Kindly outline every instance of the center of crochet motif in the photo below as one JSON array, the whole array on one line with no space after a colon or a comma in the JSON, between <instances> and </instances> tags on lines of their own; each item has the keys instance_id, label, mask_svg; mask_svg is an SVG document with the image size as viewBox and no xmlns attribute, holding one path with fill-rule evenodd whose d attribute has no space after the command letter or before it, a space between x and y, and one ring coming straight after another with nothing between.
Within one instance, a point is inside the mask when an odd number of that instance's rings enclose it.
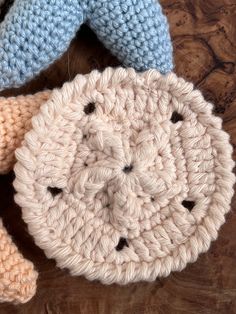
<instances>
[{"instance_id":1,"label":"center of crochet motif","mask_svg":"<svg viewBox=\"0 0 236 314\"><path fill-rule=\"evenodd\" d=\"M55 198L58 191L62 191L58 197L59 205L62 201L70 213L76 219L79 210L83 218L89 222L93 214L101 228L105 228L104 223L108 223L107 230L111 237L114 232L127 239L135 239L152 228L158 226L163 218L163 205L167 206L170 200L185 189L185 182L180 180L176 163L180 157L172 152L171 141L174 137L175 129L170 119L166 117L165 121L161 122L156 119L151 119L151 114L146 114L146 122L141 120L141 116L134 121L124 117L115 121L107 121L105 112L95 113L95 110L89 111L89 118L87 117L90 104L84 104L85 114L77 125L72 137L72 144L77 142L77 151L73 157L73 161L67 183L63 189L51 188L51 193ZM102 105L98 99L94 99L93 108L102 111ZM104 99L104 107L109 102ZM186 214L187 210L183 207L182 211ZM51 208L47 216L51 217ZM57 185L56 180L52 185ZM161 205L164 199L165 204ZM86 125L84 129L81 125Z\"/></svg>"}]
</instances>

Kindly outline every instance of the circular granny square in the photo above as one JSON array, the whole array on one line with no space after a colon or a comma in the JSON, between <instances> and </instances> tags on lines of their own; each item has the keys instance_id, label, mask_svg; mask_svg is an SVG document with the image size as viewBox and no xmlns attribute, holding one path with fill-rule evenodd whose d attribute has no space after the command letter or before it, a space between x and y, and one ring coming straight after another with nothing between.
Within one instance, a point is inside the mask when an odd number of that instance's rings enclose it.
<instances>
[{"instance_id":1,"label":"circular granny square","mask_svg":"<svg viewBox=\"0 0 236 314\"><path fill-rule=\"evenodd\" d=\"M32 121L33 128L26 136L23 145L16 153L18 162L15 168L16 178L14 185L17 192L16 201L22 208L24 220L28 223L29 231L33 236L37 245L41 247L49 258L55 258L59 267L68 268L73 275L84 275L89 279L98 279L105 283L117 282L122 284L142 280L154 280L158 276L167 276L171 271L182 270L188 262L194 262L200 253L208 249L211 241L216 239L218 229L225 221L224 216L229 210L233 191L234 177L232 170L234 164L231 157L232 149L229 143L229 137L222 129L222 120L212 115L212 105L206 102L199 91L193 90L193 85L172 73L163 76L154 70L139 74L131 69L115 69L108 68L102 73L95 71L86 76L78 75L73 82L65 84L61 90L55 90L50 100L42 106L41 111Z\"/></svg>"}]
</instances>

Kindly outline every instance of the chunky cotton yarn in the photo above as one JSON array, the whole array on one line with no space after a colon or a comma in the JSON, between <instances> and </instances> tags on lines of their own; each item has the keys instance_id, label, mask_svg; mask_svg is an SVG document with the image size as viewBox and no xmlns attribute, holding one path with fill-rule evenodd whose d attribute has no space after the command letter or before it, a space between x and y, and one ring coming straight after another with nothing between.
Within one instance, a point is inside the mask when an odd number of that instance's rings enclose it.
<instances>
[{"instance_id":1,"label":"chunky cotton yarn","mask_svg":"<svg viewBox=\"0 0 236 314\"><path fill-rule=\"evenodd\" d=\"M132 69L121 69L113 70L109 68L102 73L95 71L85 76L78 75L73 82L65 84L62 89L53 91L51 98L41 108L40 112L32 121L32 130L26 134L23 146L16 151L17 163L15 167L16 178L14 185L17 192L15 200L22 207L23 217L37 245L41 247L49 258L55 258L59 267L67 267L73 275L85 275L89 280L98 279L107 284L115 282L122 284L143 280L154 280L158 276L167 276L171 271L182 270L188 262L194 262L200 253L207 251L211 241L216 239L218 230L225 220L224 216L229 211L235 178L232 172L234 164L231 157L232 149L229 143L229 136L222 129L222 120L212 115L212 105L206 102L200 92L193 89L193 85L171 73L163 76L153 69L139 75Z\"/></svg>"},{"instance_id":2,"label":"chunky cotton yarn","mask_svg":"<svg viewBox=\"0 0 236 314\"><path fill-rule=\"evenodd\" d=\"M36 289L36 285L37 273L34 269L32 263L24 259L12 241L5 228L3 226L1 218L0 220L0 302L5 302L24 303L31 299L35 293Z\"/></svg>"},{"instance_id":3,"label":"chunky cotton yarn","mask_svg":"<svg viewBox=\"0 0 236 314\"><path fill-rule=\"evenodd\" d=\"M82 23L86 22L96 33L98 37L111 52L126 66L131 66L138 70L145 70L149 68L156 68L164 74L172 69L172 46L169 34L167 19L162 13L161 5L155 0L57 0L16 0L0 26L0 89L19 86L32 78L64 53Z\"/></svg>"},{"instance_id":4,"label":"chunky cotton yarn","mask_svg":"<svg viewBox=\"0 0 236 314\"><path fill-rule=\"evenodd\" d=\"M6 173L12 169L15 161L14 153L16 148L20 146L22 140L23 140L25 133L31 129L31 120L32 116L37 114L39 110L41 104L47 101L51 93L52 92L47 91L43 91L32 95L12 97L6 98L0 96L0 174Z\"/></svg>"}]
</instances>

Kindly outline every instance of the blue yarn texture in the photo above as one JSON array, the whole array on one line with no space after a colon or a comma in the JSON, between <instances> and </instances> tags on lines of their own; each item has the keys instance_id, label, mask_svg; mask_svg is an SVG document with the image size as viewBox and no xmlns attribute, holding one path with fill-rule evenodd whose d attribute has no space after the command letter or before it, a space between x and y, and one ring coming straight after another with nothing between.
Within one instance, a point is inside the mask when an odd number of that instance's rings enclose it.
<instances>
[{"instance_id":1,"label":"blue yarn texture","mask_svg":"<svg viewBox=\"0 0 236 314\"><path fill-rule=\"evenodd\" d=\"M155 68L164 74L172 70L172 48L167 19L163 14L160 4L155 0L16 0L0 26L0 90L7 88L20 86L32 78L58 58L65 52L82 23L87 23L107 48L126 66L132 67L139 71L143 71L150 68Z\"/></svg>"}]
</instances>

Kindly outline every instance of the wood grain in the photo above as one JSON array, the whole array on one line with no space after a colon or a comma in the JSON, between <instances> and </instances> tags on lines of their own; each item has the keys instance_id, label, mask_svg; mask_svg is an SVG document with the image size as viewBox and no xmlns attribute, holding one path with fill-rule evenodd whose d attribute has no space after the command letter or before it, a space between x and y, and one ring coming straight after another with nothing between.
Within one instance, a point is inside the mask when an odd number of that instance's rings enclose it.
<instances>
[{"instance_id":1,"label":"wood grain","mask_svg":"<svg viewBox=\"0 0 236 314\"><path fill-rule=\"evenodd\" d=\"M206 254L201 255L197 262L188 266L185 270L179 273L175 273L164 279L158 279L153 283L139 283L121 287L116 285L104 286L97 282L90 282L81 277L70 277L67 272L57 269L53 260L47 260L43 252L35 246L21 218L20 209L14 204L13 197L14 192L12 186L13 174L0 177L0 213L7 228L24 254L34 262L40 274L39 278L37 295L29 303L19 306L4 304L0 305L0 314L7 314L119 314L123 313L136 314L217 314L236 314L236 215L234 210L236 205L236 198L233 202L232 210L220 232L218 240L212 244L210 251ZM163 0L162 3L169 20L174 47L175 63L175 73L193 82L203 93L206 99L215 104L215 112L224 118L224 127L231 135L232 143L236 149L236 6L235 0ZM109 65L117 65L118 61L100 44L96 37L85 25L78 33L76 38L71 44L70 48L63 57L30 83L19 89L4 91L1 95L16 95L22 93L33 93L46 87L51 88L62 85L65 81L70 80L78 73L86 73L95 68L102 69Z\"/></svg>"}]
</instances>

